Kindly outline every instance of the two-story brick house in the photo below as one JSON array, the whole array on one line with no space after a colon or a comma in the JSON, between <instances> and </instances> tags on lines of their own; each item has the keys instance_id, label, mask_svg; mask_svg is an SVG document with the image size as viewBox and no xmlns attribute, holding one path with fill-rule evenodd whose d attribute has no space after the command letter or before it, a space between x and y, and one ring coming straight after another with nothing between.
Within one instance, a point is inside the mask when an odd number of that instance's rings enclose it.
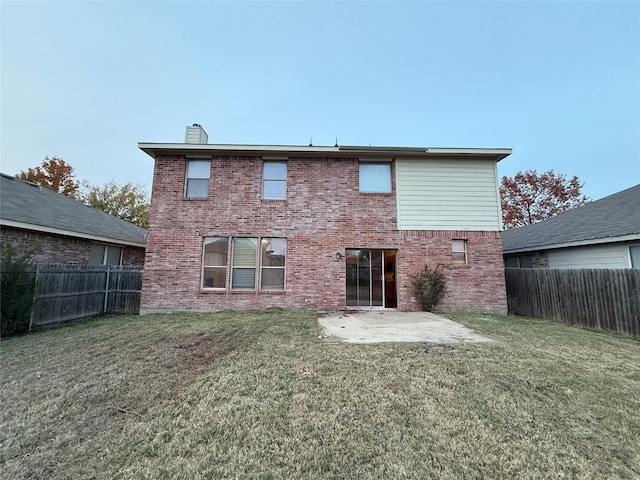
<instances>
[{"instance_id":1,"label":"two-story brick house","mask_svg":"<svg viewBox=\"0 0 640 480\"><path fill-rule=\"evenodd\" d=\"M208 144L206 132L199 126L188 127L184 143L140 143L138 147L155 159L154 174L141 307L141 312L266 307L307 308L325 311L358 308L396 308L400 310L419 310L411 288L411 277L426 265L443 270L446 276L446 294L439 306L440 310L507 312L500 236L501 215L496 163L510 154L511 149L422 148L338 146L334 147Z\"/></svg>"}]
</instances>

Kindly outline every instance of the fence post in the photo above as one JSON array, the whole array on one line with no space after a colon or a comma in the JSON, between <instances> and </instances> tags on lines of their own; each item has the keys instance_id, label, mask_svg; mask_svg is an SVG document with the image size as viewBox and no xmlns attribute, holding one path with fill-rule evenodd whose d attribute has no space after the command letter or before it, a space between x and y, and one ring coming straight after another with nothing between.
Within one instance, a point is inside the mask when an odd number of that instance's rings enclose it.
<instances>
[{"instance_id":1,"label":"fence post","mask_svg":"<svg viewBox=\"0 0 640 480\"><path fill-rule=\"evenodd\" d=\"M110 270L111 272L110 266L107 266L106 277L105 291L105 295L103 311L106 314L108 310L108 300L109 290L110 274Z\"/></svg>"},{"instance_id":2,"label":"fence post","mask_svg":"<svg viewBox=\"0 0 640 480\"><path fill-rule=\"evenodd\" d=\"M28 331L31 333L34 319L37 296L38 281L40 266L39 264L36 264L36 268L34 282L32 302L29 323L29 327Z\"/></svg>"}]
</instances>

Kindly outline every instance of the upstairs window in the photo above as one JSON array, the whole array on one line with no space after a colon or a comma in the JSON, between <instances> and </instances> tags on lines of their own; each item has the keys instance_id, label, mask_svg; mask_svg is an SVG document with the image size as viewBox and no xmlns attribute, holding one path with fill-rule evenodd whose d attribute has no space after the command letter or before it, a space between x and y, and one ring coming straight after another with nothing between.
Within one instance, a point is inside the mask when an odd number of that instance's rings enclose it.
<instances>
[{"instance_id":1,"label":"upstairs window","mask_svg":"<svg viewBox=\"0 0 640 480\"><path fill-rule=\"evenodd\" d=\"M281 161L263 161L263 199L275 200L286 199L287 162L283 160Z\"/></svg>"},{"instance_id":2,"label":"upstairs window","mask_svg":"<svg viewBox=\"0 0 640 480\"><path fill-rule=\"evenodd\" d=\"M452 263L458 265L463 265L467 264L467 240L452 240Z\"/></svg>"},{"instance_id":3,"label":"upstairs window","mask_svg":"<svg viewBox=\"0 0 640 480\"><path fill-rule=\"evenodd\" d=\"M196 160L192 159L187 161L187 167L185 191L185 198L207 198L208 196L210 172L210 160Z\"/></svg>"},{"instance_id":4,"label":"upstairs window","mask_svg":"<svg viewBox=\"0 0 640 480\"><path fill-rule=\"evenodd\" d=\"M391 193L392 189L391 176L391 163L363 163L365 162L359 164L359 191L365 193Z\"/></svg>"}]
</instances>

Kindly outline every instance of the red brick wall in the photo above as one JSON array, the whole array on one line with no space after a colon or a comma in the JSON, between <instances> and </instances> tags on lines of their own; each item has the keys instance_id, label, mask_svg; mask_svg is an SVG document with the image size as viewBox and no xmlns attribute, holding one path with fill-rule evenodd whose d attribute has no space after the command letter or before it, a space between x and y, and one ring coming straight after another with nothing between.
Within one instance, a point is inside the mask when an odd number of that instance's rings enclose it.
<instances>
[{"instance_id":1,"label":"red brick wall","mask_svg":"<svg viewBox=\"0 0 640 480\"><path fill-rule=\"evenodd\" d=\"M85 264L89 261L89 257L92 241L86 239L19 229L2 226L0 230L0 237L2 244L10 244L19 252L25 252L36 247L36 252L32 259L33 263L72 263ZM123 265L144 265L144 248L129 246L125 246L123 254Z\"/></svg>"},{"instance_id":2,"label":"red brick wall","mask_svg":"<svg viewBox=\"0 0 640 480\"><path fill-rule=\"evenodd\" d=\"M122 265L131 265L142 266L144 265L145 249L140 247L128 246L124 246L122 261Z\"/></svg>"},{"instance_id":3,"label":"red brick wall","mask_svg":"<svg viewBox=\"0 0 640 480\"><path fill-rule=\"evenodd\" d=\"M203 310L230 308L259 308L271 306L325 310L345 309L346 263L335 258L337 251L344 255L346 248L397 249L398 309L415 310L420 308L412 297L410 278L427 264L433 268L441 263L447 279L447 291L439 309L451 311L476 311L507 312L500 236L499 232L397 231L395 194L361 194L358 190L358 160L354 158L333 159L288 157L287 200L261 200L262 159L258 157L217 157L213 159L208 199L183 199L185 158L168 156L156 158L151 207L151 217L143 278L142 311ZM202 291L200 285L203 236L287 237L285 292ZM451 264L451 239L468 239L469 265L457 266Z\"/></svg>"}]
</instances>

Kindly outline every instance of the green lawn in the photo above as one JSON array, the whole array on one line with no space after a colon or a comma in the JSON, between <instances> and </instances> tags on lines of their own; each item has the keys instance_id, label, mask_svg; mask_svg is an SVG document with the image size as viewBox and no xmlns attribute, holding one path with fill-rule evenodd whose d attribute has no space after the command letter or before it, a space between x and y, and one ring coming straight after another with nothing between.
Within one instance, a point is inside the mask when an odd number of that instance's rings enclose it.
<instances>
[{"instance_id":1,"label":"green lawn","mask_svg":"<svg viewBox=\"0 0 640 480\"><path fill-rule=\"evenodd\" d=\"M113 317L1 341L1 384L0 477L8 479L184 479L207 478L269 479L435 479L640 478L640 341L612 334L598 333L541 320L484 315L448 315L499 341L488 344L446 345L404 344L360 345L329 343L319 340L315 315L309 313L269 310L261 312L233 312Z\"/></svg>"}]
</instances>

